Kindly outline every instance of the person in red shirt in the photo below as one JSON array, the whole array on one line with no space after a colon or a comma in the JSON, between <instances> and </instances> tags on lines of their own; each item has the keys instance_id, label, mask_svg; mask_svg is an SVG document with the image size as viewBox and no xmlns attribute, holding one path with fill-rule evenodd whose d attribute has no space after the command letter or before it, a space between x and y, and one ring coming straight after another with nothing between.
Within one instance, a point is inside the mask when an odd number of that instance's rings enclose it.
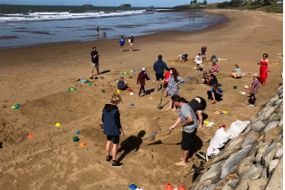
<instances>
[{"instance_id":1,"label":"person in red shirt","mask_svg":"<svg viewBox=\"0 0 285 190\"><path fill-rule=\"evenodd\" d=\"M146 93L145 88L145 81L148 80L149 80L149 76L147 75L145 67L144 69L143 67L141 71L138 75L137 80L137 84L140 84L139 95L140 98L141 96L141 92L145 93L144 94Z\"/></svg>"},{"instance_id":2,"label":"person in red shirt","mask_svg":"<svg viewBox=\"0 0 285 190\"><path fill-rule=\"evenodd\" d=\"M170 71L166 71L164 74L163 85L164 88L167 88L168 82L171 75Z\"/></svg>"}]
</instances>

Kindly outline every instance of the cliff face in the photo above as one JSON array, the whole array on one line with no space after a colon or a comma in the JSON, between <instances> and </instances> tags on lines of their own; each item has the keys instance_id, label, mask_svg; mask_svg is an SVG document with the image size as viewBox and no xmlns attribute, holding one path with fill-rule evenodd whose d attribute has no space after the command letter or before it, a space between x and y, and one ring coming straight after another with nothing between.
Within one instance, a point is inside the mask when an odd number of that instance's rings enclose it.
<instances>
[{"instance_id":1,"label":"cliff face","mask_svg":"<svg viewBox=\"0 0 285 190\"><path fill-rule=\"evenodd\" d=\"M282 189L282 173L283 139L283 88L282 86L278 88L277 93L251 121L243 133L231 140L221 152L207 163L206 163L204 171L195 180L189 190L215 190L213 189L230 190L234 189L239 190L256 190L273 189L275 190ZM278 168L275 173L276 166Z\"/></svg>"}]
</instances>

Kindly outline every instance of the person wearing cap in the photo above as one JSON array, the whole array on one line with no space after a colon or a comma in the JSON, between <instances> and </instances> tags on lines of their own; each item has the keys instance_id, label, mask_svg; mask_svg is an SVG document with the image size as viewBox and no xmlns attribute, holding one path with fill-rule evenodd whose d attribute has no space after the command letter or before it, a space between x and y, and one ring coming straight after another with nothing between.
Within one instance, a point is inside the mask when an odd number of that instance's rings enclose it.
<instances>
[{"instance_id":1,"label":"person wearing cap","mask_svg":"<svg viewBox=\"0 0 285 190\"><path fill-rule=\"evenodd\" d=\"M150 79L147 73L146 74L146 69L144 68L142 68L140 73L138 75L137 80L137 84L140 84L139 95L140 98L141 96L141 92L145 93L144 94L144 96L146 92L145 89L145 84L146 80L149 80Z\"/></svg>"},{"instance_id":2,"label":"person wearing cap","mask_svg":"<svg viewBox=\"0 0 285 190\"><path fill-rule=\"evenodd\" d=\"M162 86L162 82L161 82L164 78L164 70L169 70L168 66L166 64L162 59L162 55L158 55L158 60L154 63L153 67L154 73L155 71L156 81L156 88L158 92L160 90Z\"/></svg>"},{"instance_id":3,"label":"person wearing cap","mask_svg":"<svg viewBox=\"0 0 285 190\"><path fill-rule=\"evenodd\" d=\"M112 166L114 167L118 167L123 165L124 164L118 162L117 157L118 146L120 139L120 135L124 135L124 133L120 120L120 113L117 105L121 102L122 102L122 98L117 94L113 94L111 98L110 104L105 104L102 114L103 130L104 134L107 136L106 149L106 161L109 161L108 162L112 160ZM112 151L112 156L111 154Z\"/></svg>"},{"instance_id":4,"label":"person wearing cap","mask_svg":"<svg viewBox=\"0 0 285 190\"><path fill-rule=\"evenodd\" d=\"M195 144L196 146L196 142L197 137L196 135L198 126L198 122L195 113L187 102L183 97L175 96L173 98L173 105L179 108L179 116L175 123L169 127L170 133L177 127L181 125L182 123L182 134L181 147L183 154L183 156L180 162L175 163L175 165L182 166L186 166L189 156L190 151L192 151L196 149Z\"/></svg>"},{"instance_id":5,"label":"person wearing cap","mask_svg":"<svg viewBox=\"0 0 285 190\"><path fill-rule=\"evenodd\" d=\"M241 78L242 75L241 70L239 66L240 65L235 64L234 67L233 71L232 71L231 75L234 79L238 79Z\"/></svg>"},{"instance_id":6,"label":"person wearing cap","mask_svg":"<svg viewBox=\"0 0 285 190\"><path fill-rule=\"evenodd\" d=\"M253 80L252 82L249 91L250 89L249 93L250 92L249 98L248 100L249 106L255 106L256 97L255 96L258 90L260 83L259 78L257 73L256 72L253 76Z\"/></svg>"}]
</instances>

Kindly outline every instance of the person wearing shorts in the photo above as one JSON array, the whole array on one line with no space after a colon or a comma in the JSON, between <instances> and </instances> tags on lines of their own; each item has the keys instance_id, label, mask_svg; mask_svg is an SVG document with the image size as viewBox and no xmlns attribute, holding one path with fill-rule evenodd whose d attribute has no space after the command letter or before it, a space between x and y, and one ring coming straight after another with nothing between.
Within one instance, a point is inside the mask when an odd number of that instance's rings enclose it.
<instances>
[{"instance_id":1,"label":"person wearing shorts","mask_svg":"<svg viewBox=\"0 0 285 190\"><path fill-rule=\"evenodd\" d=\"M91 74L91 76L92 80L94 76L94 71L96 68L98 76L100 74L99 69L99 54L97 50L96 51L96 47L93 47L91 53L90 52L91 58L91 60L93 64Z\"/></svg>"},{"instance_id":2,"label":"person wearing shorts","mask_svg":"<svg viewBox=\"0 0 285 190\"><path fill-rule=\"evenodd\" d=\"M183 97L175 96L177 97L173 98L173 105L179 108L179 116L175 123L171 126L169 127L170 133L172 132L174 128L178 127L181 123L183 128L182 135L181 148L183 152L183 156L180 162L175 163L175 165L182 166L186 166L187 162L188 162L189 156L190 151L192 151L197 147L194 147L196 143L195 140L197 139L196 134L198 126L198 122L195 113L187 102Z\"/></svg>"},{"instance_id":3,"label":"person wearing shorts","mask_svg":"<svg viewBox=\"0 0 285 190\"><path fill-rule=\"evenodd\" d=\"M125 40L123 36L122 35L119 41L119 43L121 50L122 53L124 50Z\"/></svg>"},{"instance_id":4,"label":"person wearing shorts","mask_svg":"<svg viewBox=\"0 0 285 190\"><path fill-rule=\"evenodd\" d=\"M158 92L162 87L162 83L159 81L163 81L164 77L164 70L169 70L168 66L166 64L162 59L162 55L158 55L158 60L154 63L153 67L154 73L155 71L156 81L156 87Z\"/></svg>"},{"instance_id":5,"label":"person wearing shorts","mask_svg":"<svg viewBox=\"0 0 285 190\"><path fill-rule=\"evenodd\" d=\"M128 40L130 47L130 51L133 51L134 37L132 36L130 36Z\"/></svg>"},{"instance_id":6,"label":"person wearing shorts","mask_svg":"<svg viewBox=\"0 0 285 190\"><path fill-rule=\"evenodd\" d=\"M120 96L117 94L113 94L111 98L110 104L105 104L102 115L103 129L103 131L107 138L106 147L106 161L109 161L108 162L112 160L112 166L114 167L118 167L123 165L124 164L118 162L117 159L118 145L120 141L120 135L124 135L124 133L120 120L120 114L119 110L117 106L122 100Z\"/></svg>"}]
</instances>

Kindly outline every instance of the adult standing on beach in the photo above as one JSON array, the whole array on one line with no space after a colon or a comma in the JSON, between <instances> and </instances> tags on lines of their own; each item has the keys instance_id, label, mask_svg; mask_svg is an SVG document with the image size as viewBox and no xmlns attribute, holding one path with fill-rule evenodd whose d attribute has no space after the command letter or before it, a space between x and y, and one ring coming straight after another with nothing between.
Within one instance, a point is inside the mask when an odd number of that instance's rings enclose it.
<instances>
[{"instance_id":1,"label":"adult standing on beach","mask_svg":"<svg viewBox=\"0 0 285 190\"><path fill-rule=\"evenodd\" d=\"M264 52L263 57L258 64L260 65L260 73L259 77L260 79L260 83L263 85L265 85L266 79L267 79L269 70L268 69L269 62L268 58L268 54L266 52L265 54Z\"/></svg>"},{"instance_id":2,"label":"adult standing on beach","mask_svg":"<svg viewBox=\"0 0 285 190\"><path fill-rule=\"evenodd\" d=\"M97 33L97 39L99 39L100 33L99 35L100 27L98 25L96 29Z\"/></svg>"},{"instance_id":3,"label":"adult standing on beach","mask_svg":"<svg viewBox=\"0 0 285 190\"><path fill-rule=\"evenodd\" d=\"M168 109L166 110L170 110L172 108L173 106L173 110L174 112L175 110L175 105L174 108L173 105L173 103L171 97L174 95L179 95L179 87L180 83L183 83L184 81L179 75L179 74L175 68L170 68L170 73L171 75L168 82L168 87L167 85L165 96L168 97L166 96L170 97L170 104Z\"/></svg>"},{"instance_id":4,"label":"adult standing on beach","mask_svg":"<svg viewBox=\"0 0 285 190\"><path fill-rule=\"evenodd\" d=\"M105 104L102 115L103 129L104 133L107 137L106 148L106 161L109 161L108 162L112 160L112 166L114 167L118 167L123 165L124 164L118 162L117 159L118 144L119 144L121 134L124 135L124 132L120 122L120 115L119 110L117 105L121 102L122 102L122 98L118 95L117 94L113 94L111 98L110 104ZM112 156L111 154L112 151Z\"/></svg>"},{"instance_id":5,"label":"adult standing on beach","mask_svg":"<svg viewBox=\"0 0 285 190\"><path fill-rule=\"evenodd\" d=\"M134 37L132 36L130 36L128 40L130 47L130 51L133 51Z\"/></svg>"},{"instance_id":6,"label":"adult standing on beach","mask_svg":"<svg viewBox=\"0 0 285 190\"><path fill-rule=\"evenodd\" d=\"M100 74L99 69L99 54L97 50L96 51L96 47L93 47L91 53L90 52L91 56L91 60L93 64L91 74L91 76L92 80L94 76L94 72L95 68L96 68L98 76Z\"/></svg>"},{"instance_id":7,"label":"adult standing on beach","mask_svg":"<svg viewBox=\"0 0 285 190\"><path fill-rule=\"evenodd\" d=\"M170 133L177 127L181 124L183 129L182 133L181 148L183 152L183 156L181 161L176 163L175 164L175 165L182 166L186 166L187 162L189 158L189 153L190 151L195 149L195 144L196 144L195 140L197 139L196 135L198 126L198 124L196 116L194 112L187 102L183 97L176 96L173 98L173 102L176 107L180 108L179 111L179 117L173 125L169 127Z\"/></svg>"},{"instance_id":8,"label":"adult standing on beach","mask_svg":"<svg viewBox=\"0 0 285 190\"><path fill-rule=\"evenodd\" d=\"M154 63L153 68L155 72L156 78L156 88L158 92L162 87L162 81L164 78L164 70L169 70L168 66L166 64L162 59L162 55L158 55L158 60Z\"/></svg>"},{"instance_id":9,"label":"adult standing on beach","mask_svg":"<svg viewBox=\"0 0 285 190\"><path fill-rule=\"evenodd\" d=\"M119 41L119 43L121 50L122 53L124 50L125 40L123 36L122 35Z\"/></svg>"}]
</instances>

